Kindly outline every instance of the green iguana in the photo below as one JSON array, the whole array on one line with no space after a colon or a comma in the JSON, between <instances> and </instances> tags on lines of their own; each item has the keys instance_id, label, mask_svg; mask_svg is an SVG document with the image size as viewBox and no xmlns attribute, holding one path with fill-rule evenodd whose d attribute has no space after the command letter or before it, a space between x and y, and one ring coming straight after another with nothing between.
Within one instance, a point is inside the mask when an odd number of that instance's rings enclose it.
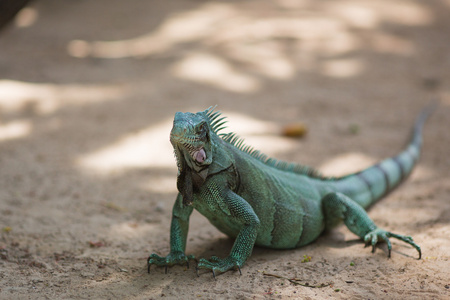
<instances>
[{"instance_id":1,"label":"green iguana","mask_svg":"<svg viewBox=\"0 0 450 300\"><path fill-rule=\"evenodd\" d=\"M372 253L379 241L387 242L388 256L392 256L390 238L396 238L415 247L421 259L421 250L411 237L397 234L378 228L365 212L367 208L398 186L411 172L419 158L422 141L422 128L432 108L428 107L419 116L415 124L410 142L402 152L362 171L341 177L326 177L309 167L270 158L249 146L233 133L220 133L227 121L212 107L196 114L176 112L170 136L178 166L177 187L179 192L173 207L170 234L170 252L165 258L152 253L148 259L148 273L152 264L166 267L178 264L188 264L194 256L185 254L190 215L195 208L223 233L236 239L229 255L224 259L213 256L210 260L200 259L197 264L197 269L211 269L215 278L216 272L224 272L231 269L240 269L251 254L254 245L277 249L290 249L306 245L314 241L326 229L334 227L343 221L350 230L365 241L366 245L372 244Z\"/></svg>"}]
</instances>

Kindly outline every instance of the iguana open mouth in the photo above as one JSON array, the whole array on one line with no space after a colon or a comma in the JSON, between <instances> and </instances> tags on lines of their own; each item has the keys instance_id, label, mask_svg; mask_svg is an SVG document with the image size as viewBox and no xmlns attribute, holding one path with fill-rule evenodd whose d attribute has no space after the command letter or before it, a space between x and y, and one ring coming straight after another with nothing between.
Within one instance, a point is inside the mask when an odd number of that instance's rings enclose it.
<instances>
[{"instance_id":1,"label":"iguana open mouth","mask_svg":"<svg viewBox=\"0 0 450 300\"><path fill-rule=\"evenodd\" d=\"M206 153L204 149L205 148L201 148L197 151L194 151L192 154L192 156L195 161L199 163L203 163L205 161L206 157Z\"/></svg>"},{"instance_id":2,"label":"iguana open mouth","mask_svg":"<svg viewBox=\"0 0 450 300\"><path fill-rule=\"evenodd\" d=\"M206 157L206 153L203 147L196 147L188 143L184 143L183 145L189 153L189 154L195 162L199 163L203 163L205 161Z\"/></svg>"}]
</instances>

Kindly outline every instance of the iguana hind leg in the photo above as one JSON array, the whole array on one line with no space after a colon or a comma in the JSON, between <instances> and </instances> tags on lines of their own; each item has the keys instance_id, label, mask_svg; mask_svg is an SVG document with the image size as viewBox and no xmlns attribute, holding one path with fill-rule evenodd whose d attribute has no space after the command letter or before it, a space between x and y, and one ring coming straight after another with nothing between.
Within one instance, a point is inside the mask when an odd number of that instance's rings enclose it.
<instances>
[{"instance_id":1,"label":"iguana hind leg","mask_svg":"<svg viewBox=\"0 0 450 300\"><path fill-rule=\"evenodd\" d=\"M339 193L329 193L322 200L322 206L325 216L326 228L332 228L342 221L350 230L361 238L366 242L366 245L371 244L372 246L372 252L374 252L376 244L380 241L386 242L388 249L388 255L390 258L392 246L389 238L395 238L411 245L418 251L420 260L421 256L421 248L415 243L411 237L397 234L386 231L377 227L367 214L363 208L346 195Z\"/></svg>"}]
</instances>

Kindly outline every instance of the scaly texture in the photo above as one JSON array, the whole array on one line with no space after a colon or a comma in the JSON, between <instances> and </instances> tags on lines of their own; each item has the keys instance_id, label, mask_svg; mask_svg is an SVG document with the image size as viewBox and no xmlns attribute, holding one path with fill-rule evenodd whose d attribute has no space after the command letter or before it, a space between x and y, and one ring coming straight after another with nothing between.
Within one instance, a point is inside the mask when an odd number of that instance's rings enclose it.
<instances>
[{"instance_id":1,"label":"scaly texture","mask_svg":"<svg viewBox=\"0 0 450 300\"><path fill-rule=\"evenodd\" d=\"M302 246L312 242L326 229L331 228L342 222L354 233L374 248L379 241L387 242L390 257L391 245L389 238L393 237L412 245L421 254L421 248L414 243L411 237L391 233L377 227L364 210L394 189L408 176L419 159L422 141L422 130L424 123L435 106L430 106L423 111L416 121L410 141L405 150L396 155L362 171L338 178L322 176L319 172L309 167L270 158L249 146L233 133L224 134L219 132L224 128L225 118L211 108L199 113L176 113L170 139L173 146L178 168L177 185L179 192L173 208L170 238L170 252L165 258L152 253L148 260L148 270L152 264L166 267L178 264L188 264L193 255L185 255L186 241L190 215L195 208L222 232L236 240L228 257L224 258L213 257L209 260L200 259L196 268L212 270L213 274L233 269L240 269L252 252L254 245L279 249L287 249Z\"/></svg>"}]
</instances>

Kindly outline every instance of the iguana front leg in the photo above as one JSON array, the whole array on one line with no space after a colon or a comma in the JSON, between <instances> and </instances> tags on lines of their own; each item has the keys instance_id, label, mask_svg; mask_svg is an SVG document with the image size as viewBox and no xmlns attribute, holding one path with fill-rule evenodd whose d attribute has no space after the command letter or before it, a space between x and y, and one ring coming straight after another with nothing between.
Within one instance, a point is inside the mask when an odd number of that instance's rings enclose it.
<instances>
[{"instance_id":1,"label":"iguana front leg","mask_svg":"<svg viewBox=\"0 0 450 300\"><path fill-rule=\"evenodd\" d=\"M149 256L148 261L148 272L150 272L150 266L153 264L159 266L165 266L165 271L167 274L167 268L176 264L186 264L189 268L189 260L196 258L192 255L185 255L186 242L189 226L189 218L193 210L192 206L184 206L181 195L179 194L175 202L172 212L172 217L170 233L170 253L165 257L161 257L154 253Z\"/></svg>"},{"instance_id":2,"label":"iguana front leg","mask_svg":"<svg viewBox=\"0 0 450 300\"><path fill-rule=\"evenodd\" d=\"M256 240L257 234L260 224L259 218L247 201L230 190L226 190L223 194L223 198L218 201L222 201L219 205L222 209L224 211L228 213L228 218L232 218L234 223L241 224L242 227L235 241L229 256L223 259L213 256L210 260L200 259L196 269L210 269L215 277L216 272L225 272L231 269L237 268L240 272L240 269L252 252Z\"/></svg>"},{"instance_id":3,"label":"iguana front leg","mask_svg":"<svg viewBox=\"0 0 450 300\"><path fill-rule=\"evenodd\" d=\"M327 228L331 228L337 225L341 221L343 220L345 224L350 230L361 238L366 242L366 245L371 244L372 246L372 254L375 250L375 247L379 240L386 242L388 249L388 257L390 257L392 247L389 238L392 237L407 243L414 247L419 253L419 260L421 257L421 248L415 243L411 237L395 234L384 230L377 227L373 221L369 217L364 209L350 198L343 194L339 193L331 193L322 198L322 205L325 216L326 226Z\"/></svg>"}]
</instances>

